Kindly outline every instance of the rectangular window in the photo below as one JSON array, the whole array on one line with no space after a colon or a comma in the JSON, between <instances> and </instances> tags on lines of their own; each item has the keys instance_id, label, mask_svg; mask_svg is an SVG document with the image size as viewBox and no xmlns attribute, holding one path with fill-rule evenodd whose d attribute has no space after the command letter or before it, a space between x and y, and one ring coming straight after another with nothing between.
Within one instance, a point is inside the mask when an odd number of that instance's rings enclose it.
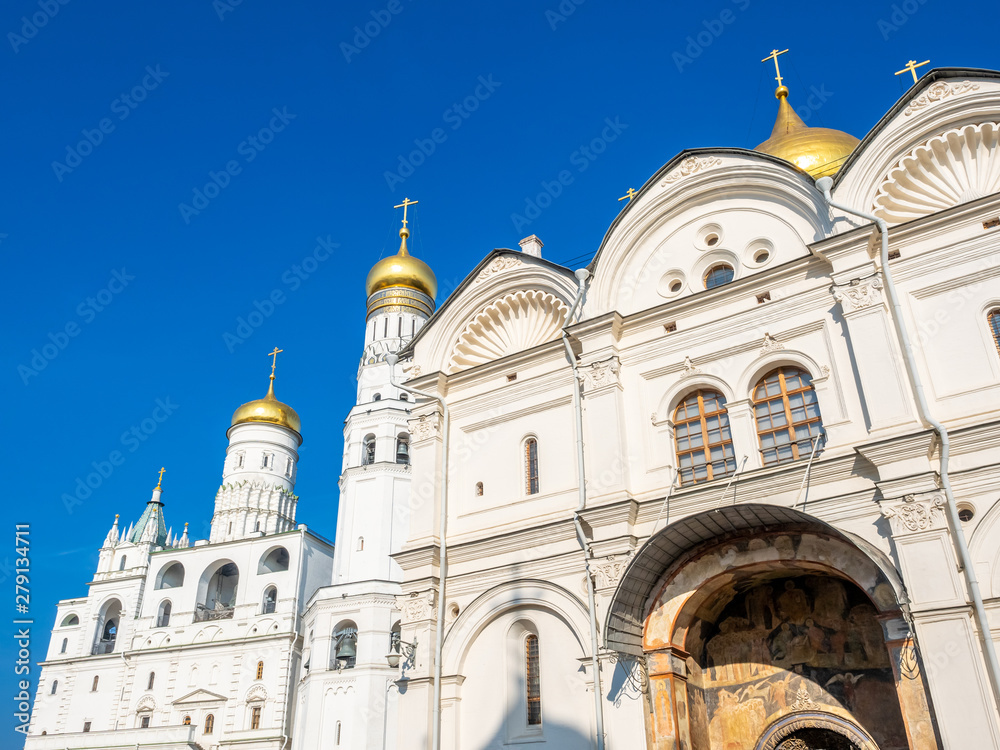
<instances>
[{"instance_id":1,"label":"rectangular window","mask_svg":"<svg viewBox=\"0 0 1000 750\"><path fill-rule=\"evenodd\" d=\"M236 469L240 469L243 468L244 462L244 452L237 452L235 456L234 464Z\"/></svg>"},{"instance_id":2,"label":"rectangular window","mask_svg":"<svg viewBox=\"0 0 1000 750\"><path fill-rule=\"evenodd\" d=\"M540 681L539 674L539 661L538 636L531 634L525 639L526 661L526 687L527 709L527 722L529 726L541 725Z\"/></svg>"},{"instance_id":3,"label":"rectangular window","mask_svg":"<svg viewBox=\"0 0 1000 750\"><path fill-rule=\"evenodd\" d=\"M250 729L260 729L261 707L257 706L251 707L251 716Z\"/></svg>"},{"instance_id":4,"label":"rectangular window","mask_svg":"<svg viewBox=\"0 0 1000 750\"><path fill-rule=\"evenodd\" d=\"M92 722L88 721L84 723L83 728L83 732L90 732L91 728L91 723Z\"/></svg>"},{"instance_id":5,"label":"rectangular window","mask_svg":"<svg viewBox=\"0 0 1000 750\"><path fill-rule=\"evenodd\" d=\"M141 720L140 724L141 728L148 728L150 725L150 715L141 716Z\"/></svg>"},{"instance_id":6,"label":"rectangular window","mask_svg":"<svg viewBox=\"0 0 1000 750\"><path fill-rule=\"evenodd\" d=\"M292 475L293 462L291 458L286 458L285 477L289 479Z\"/></svg>"}]
</instances>

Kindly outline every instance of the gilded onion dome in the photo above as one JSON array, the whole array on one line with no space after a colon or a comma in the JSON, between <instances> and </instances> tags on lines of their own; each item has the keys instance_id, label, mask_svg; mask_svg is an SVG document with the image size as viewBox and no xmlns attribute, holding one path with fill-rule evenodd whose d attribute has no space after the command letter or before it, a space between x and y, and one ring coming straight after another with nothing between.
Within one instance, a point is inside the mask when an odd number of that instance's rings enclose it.
<instances>
[{"instance_id":1,"label":"gilded onion dome","mask_svg":"<svg viewBox=\"0 0 1000 750\"><path fill-rule=\"evenodd\" d=\"M290 406L277 400L274 394L274 374L272 373L268 392L264 398L251 401L242 405L233 413L232 426L245 423L263 423L276 424L288 428L301 437L301 424L299 414Z\"/></svg>"},{"instance_id":2,"label":"gilded onion dome","mask_svg":"<svg viewBox=\"0 0 1000 750\"><path fill-rule=\"evenodd\" d=\"M859 139L839 130L807 126L788 102L788 88L780 84L774 95L779 101L777 118L770 138L757 146L755 150L781 158L797 166L815 179L836 174L840 168L859 143Z\"/></svg>"},{"instance_id":3,"label":"gilded onion dome","mask_svg":"<svg viewBox=\"0 0 1000 750\"><path fill-rule=\"evenodd\" d=\"M413 289L423 293L433 300L437 291L437 281L434 273L426 263L410 255L407 248L406 239L411 234L405 226L400 230L401 244L397 254L379 261L371 268L366 281L366 294L369 296L383 289L398 287Z\"/></svg>"}]
</instances>

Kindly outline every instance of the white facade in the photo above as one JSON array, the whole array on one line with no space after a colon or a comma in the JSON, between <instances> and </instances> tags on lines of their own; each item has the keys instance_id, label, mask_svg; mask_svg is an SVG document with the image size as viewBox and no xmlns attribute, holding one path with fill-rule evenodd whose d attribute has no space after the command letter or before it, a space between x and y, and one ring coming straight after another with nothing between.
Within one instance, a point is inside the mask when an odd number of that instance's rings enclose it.
<instances>
[{"instance_id":1,"label":"white facade","mask_svg":"<svg viewBox=\"0 0 1000 750\"><path fill-rule=\"evenodd\" d=\"M432 316L370 304L356 405L347 417L335 551L295 522L293 433L276 426L236 425L225 475L237 487L234 450L274 451L293 465L270 495L219 491L211 543L156 550L157 497L135 543L110 533L88 598L62 601L38 692L28 748L94 748L119 741L164 747L429 748L438 714L441 749L468 750L514 746L593 748L602 721L606 749L739 750L840 746L862 749L1000 748L997 707L983 645L1000 630L1000 73L940 69L925 75L862 141L833 181L833 200L887 221L890 265L883 269L872 224L829 206L809 175L774 156L733 148L684 151L654 174L608 229L572 317L580 286L573 272L542 259L540 240L489 254ZM685 430L704 421L704 437L722 450L711 475L692 482L683 462ZM194 623L199 605L226 593L216 574L231 562L241 574L230 619ZM966 537L990 624L982 635L956 541ZM766 438L788 417L797 422L795 461L771 460ZM92 656L115 600L126 613L112 654ZM941 443L917 405L918 380L932 413L950 433L950 466L941 465ZM262 562L278 544L288 551L289 570L275 572ZM959 529L949 525L944 470L962 514ZM706 275L720 265L732 269L729 282L706 289ZM917 377L906 366L901 329L912 337ZM449 406L447 422L438 401L406 395L405 387L432 392ZM185 565L184 583L164 590L173 563ZM276 613L261 613L271 584L279 591ZM170 627L156 627L166 597L173 602ZM264 707L261 729L249 730L249 710ZM215 711L215 738L204 737L205 714ZM582 438L585 493L581 496L577 437ZM402 667L388 667L388 652L402 652ZM148 713L155 735L134 729ZM401 356L392 380L385 354ZM889 281L901 300L898 313L891 307ZM596 621L598 673L590 637Z\"/></svg>"}]
</instances>

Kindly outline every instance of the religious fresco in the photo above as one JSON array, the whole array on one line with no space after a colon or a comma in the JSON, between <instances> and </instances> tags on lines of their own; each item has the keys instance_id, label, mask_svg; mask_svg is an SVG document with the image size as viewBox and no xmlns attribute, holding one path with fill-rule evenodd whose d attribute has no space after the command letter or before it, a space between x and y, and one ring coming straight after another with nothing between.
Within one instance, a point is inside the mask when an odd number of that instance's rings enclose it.
<instances>
[{"instance_id":1,"label":"religious fresco","mask_svg":"<svg viewBox=\"0 0 1000 750\"><path fill-rule=\"evenodd\" d=\"M764 731L777 718L793 711L828 711L850 717L871 734L881 750L905 750L908 746L889 657L874 607L859 588L823 574L735 582L718 595L727 601L718 616L698 620L688 632L688 703L693 747L715 750L753 750Z\"/></svg>"}]
</instances>

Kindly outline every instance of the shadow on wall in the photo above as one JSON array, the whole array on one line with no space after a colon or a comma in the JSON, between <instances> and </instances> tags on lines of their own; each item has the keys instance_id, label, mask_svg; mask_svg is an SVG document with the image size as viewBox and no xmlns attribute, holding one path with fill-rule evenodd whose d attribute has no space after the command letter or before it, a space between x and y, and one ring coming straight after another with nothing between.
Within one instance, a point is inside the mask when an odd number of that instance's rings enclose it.
<instances>
[{"instance_id":1,"label":"shadow on wall","mask_svg":"<svg viewBox=\"0 0 1000 750\"><path fill-rule=\"evenodd\" d=\"M596 747L594 736L581 733L580 729L556 723L546 722L543 714L541 730L538 734L529 736L520 735L513 737L506 727L514 726L514 717L508 714L502 724L490 739L485 742L481 740L470 744L463 739L458 745L464 750L503 750L507 748L520 746L527 742L531 748L548 748L554 750L588 750ZM587 717L581 717L581 723L587 721Z\"/></svg>"}]
</instances>

